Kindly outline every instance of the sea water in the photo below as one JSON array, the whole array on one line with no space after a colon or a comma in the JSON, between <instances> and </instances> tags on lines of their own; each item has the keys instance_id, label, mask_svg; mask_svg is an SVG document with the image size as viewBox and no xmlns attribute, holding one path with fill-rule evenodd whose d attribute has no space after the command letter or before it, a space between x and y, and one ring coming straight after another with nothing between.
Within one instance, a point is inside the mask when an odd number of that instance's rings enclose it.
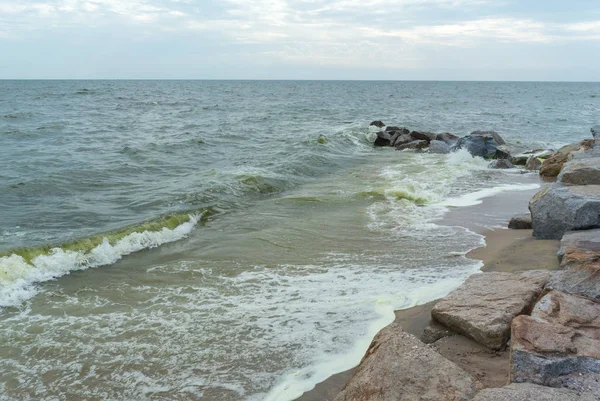
<instances>
[{"instance_id":1,"label":"sea water","mask_svg":"<svg viewBox=\"0 0 600 401\"><path fill-rule=\"evenodd\" d=\"M488 169L487 162L462 151L444 156L372 147L377 129L368 125L374 119L413 129L465 135L477 129L498 131L513 147L555 147L586 138L600 107L600 84L578 83L166 81L0 81L0 399L175 400L292 400L329 376L357 364L376 331L393 320L393 311L442 297L479 269L480 262L466 258L466 252L485 243L467 224L448 226L441 222L450 209L472 206L499 192L536 190L540 184L535 174ZM507 217L491 209L481 224L495 227Z\"/></svg>"}]
</instances>

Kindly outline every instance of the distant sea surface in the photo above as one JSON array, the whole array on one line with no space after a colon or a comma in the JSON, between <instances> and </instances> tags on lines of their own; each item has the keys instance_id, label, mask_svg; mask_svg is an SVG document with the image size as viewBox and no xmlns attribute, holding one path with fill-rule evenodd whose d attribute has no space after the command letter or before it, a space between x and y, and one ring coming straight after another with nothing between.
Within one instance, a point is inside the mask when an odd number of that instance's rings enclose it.
<instances>
[{"instance_id":1,"label":"distant sea surface","mask_svg":"<svg viewBox=\"0 0 600 401\"><path fill-rule=\"evenodd\" d=\"M372 147L377 129L368 125L373 119L412 129L465 135L476 130L496 130L514 147L554 147L587 138L600 109L600 83L224 81L0 81L0 400L292 400L328 376L358 364L374 333L393 319L393 311L444 296L481 266L464 255L484 242L472 226L493 227L503 224L507 217L494 211L463 226L447 226L440 222L452 208L467 207L499 192L538 189L536 175L488 169L486 162L461 151L449 155L403 152Z\"/></svg>"}]
</instances>

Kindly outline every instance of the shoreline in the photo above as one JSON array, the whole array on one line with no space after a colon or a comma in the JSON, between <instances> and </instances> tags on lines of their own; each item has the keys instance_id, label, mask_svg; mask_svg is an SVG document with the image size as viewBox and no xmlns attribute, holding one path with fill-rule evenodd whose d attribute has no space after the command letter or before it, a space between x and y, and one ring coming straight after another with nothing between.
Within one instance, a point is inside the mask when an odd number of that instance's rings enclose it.
<instances>
[{"instance_id":1,"label":"shoreline","mask_svg":"<svg viewBox=\"0 0 600 401\"><path fill-rule=\"evenodd\" d=\"M483 264L480 270L484 272L512 272L528 270L559 270L559 265L556 255L560 241L556 240L536 240L532 235L532 230L515 230L504 228L496 228L501 221L506 228L510 217L527 209L528 202L535 190L501 192L490 197L481 199L481 203L465 207L451 209L438 224L452 226L461 226L483 236L485 244L468 252L465 256L470 259L480 260ZM509 383L508 351L497 352L489 350L476 342L460 335L454 335L437 340L435 347L440 354L476 377L487 387L501 387ZM403 327L404 331L419 338L431 321L431 310L439 299L427 303L395 311L395 322ZM352 377L357 367L333 375L296 399L296 401L332 401ZM493 210L497 213L492 224L485 225L489 210ZM544 184L537 174L531 175L532 181Z\"/></svg>"}]
</instances>

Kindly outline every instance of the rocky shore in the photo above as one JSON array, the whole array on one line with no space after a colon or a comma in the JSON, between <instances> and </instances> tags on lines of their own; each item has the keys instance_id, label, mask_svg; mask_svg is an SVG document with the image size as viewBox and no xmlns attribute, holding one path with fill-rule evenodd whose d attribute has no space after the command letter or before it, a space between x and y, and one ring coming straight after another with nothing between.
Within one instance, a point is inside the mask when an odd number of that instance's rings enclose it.
<instances>
[{"instance_id":1,"label":"rocky shore","mask_svg":"<svg viewBox=\"0 0 600 401\"><path fill-rule=\"evenodd\" d=\"M443 299L410 311L399 311L396 321L379 332L357 368L337 377L337 382L321 390L321 399L314 393L299 398L304 401L314 399L344 401L439 400L515 401L522 400L600 400L600 143L600 127L591 128L593 137L557 150L540 149L516 152L494 131L477 131L462 139L448 133L436 134L411 131L405 128L385 127L382 122L376 121L371 124L385 129L377 133L376 146L393 146L398 150L410 149L440 153L466 148L471 154L492 160L490 168L522 166L530 170L538 170L543 178L556 181L545 186L529 202L530 214L515 216L509 223L508 235L519 233L521 237L503 248L503 252L512 247L513 259L500 261L493 249L484 250L488 255L471 255L484 260L484 268ZM534 253L519 262L515 258L517 244L528 243L526 252ZM545 255L556 251L556 259L549 261ZM495 243L490 233L488 245ZM535 248L535 242L548 246Z\"/></svg>"}]
</instances>

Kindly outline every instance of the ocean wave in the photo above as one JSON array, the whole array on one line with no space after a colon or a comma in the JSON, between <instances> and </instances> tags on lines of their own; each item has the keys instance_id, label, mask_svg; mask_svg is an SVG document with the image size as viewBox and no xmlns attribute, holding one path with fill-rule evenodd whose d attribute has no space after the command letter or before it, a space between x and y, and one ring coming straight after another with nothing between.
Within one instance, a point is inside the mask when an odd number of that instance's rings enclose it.
<instances>
[{"instance_id":1,"label":"ocean wave","mask_svg":"<svg viewBox=\"0 0 600 401\"><path fill-rule=\"evenodd\" d=\"M0 307L17 306L27 299L31 298L37 292L36 284L63 276L73 271L81 270L113 264L125 256L143 250L157 247L163 244L176 241L187 237L198 223L210 213L207 211L192 214L186 213L169 216L111 233L102 234L58 246L48 246L17 249L0 253Z\"/></svg>"}]
</instances>

